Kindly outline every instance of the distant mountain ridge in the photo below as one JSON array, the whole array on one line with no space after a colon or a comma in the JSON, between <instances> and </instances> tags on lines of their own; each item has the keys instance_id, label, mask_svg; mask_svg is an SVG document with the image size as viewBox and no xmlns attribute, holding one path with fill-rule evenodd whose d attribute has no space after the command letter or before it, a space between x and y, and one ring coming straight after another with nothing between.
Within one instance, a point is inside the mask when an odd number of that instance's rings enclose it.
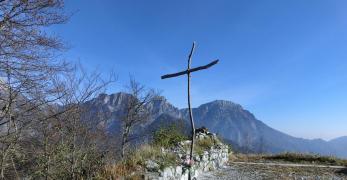
<instances>
[{"instance_id":1,"label":"distant mountain ridge","mask_svg":"<svg viewBox=\"0 0 347 180\"><path fill-rule=\"evenodd\" d=\"M265 152L276 153L288 151L292 152L317 153L327 155L338 155L342 157L347 157L347 154L341 149L346 149L346 146L343 148L338 147L344 144L341 142L347 142L343 138L332 147L332 142L319 139L311 140L293 137L272 128L255 118L255 116L247 110L243 109L241 105L233 103L229 101L218 100L205 104L193 109L193 114L197 125L209 127L211 131L219 133L222 137L235 143L239 146L249 149L255 152ZM187 111L186 109L182 110L183 114Z\"/></svg>"},{"instance_id":2,"label":"distant mountain ridge","mask_svg":"<svg viewBox=\"0 0 347 180\"><path fill-rule=\"evenodd\" d=\"M236 146L255 152L277 153L282 152L291 152L314 153L325 155L333 155L347 158L347 137L342 137L329 141L325 141L320 139L310 140L291 136L274 129L268 126L258 119L250 112L246 110L240 105L230 101L220 100L216 100L199 106L193 109L194 119L197 127L205 126ZM115 132L119 131L120 125L119 119L124 111L124 106L126 99L131 95L124 93L110 94L112 95L102 94L85 104L91 108L91 112L86 116L92 116L91 119L98 120L97 114L107 118L107 122L97 122L107 127L109 131ZM188 119L188 109L178 109L166 100L165 97L158 97L146 106L151 113L151 120L139 128L143 131L152 131L159 127L160 124L165 124L165 122L174 122L183 119L189 126Z\"/></svg>"}]
</instances>

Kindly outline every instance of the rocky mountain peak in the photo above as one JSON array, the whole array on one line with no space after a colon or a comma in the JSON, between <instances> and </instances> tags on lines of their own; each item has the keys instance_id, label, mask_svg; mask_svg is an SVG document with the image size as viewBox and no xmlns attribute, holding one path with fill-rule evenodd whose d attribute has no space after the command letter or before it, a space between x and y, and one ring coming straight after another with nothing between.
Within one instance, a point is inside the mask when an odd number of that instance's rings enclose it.
<instances>
[{"instance_id":1,"label":"rocky mountain peak","mask_svg":"<svg viewBox=\"0 0 347 180\"><path fill-rule=\"evenodd\" d=\"M92 100L93 102L91 103L101 105L106 105L119 106L123 104L131 95L123 92L119 92L119 93L110 94L110 95L103 93L101 94L96 98Z\"/></svg>"},{"instance_id":2,"label":"rocky mountain peak","mask_svg":"<svg viewBox=\"0 0 347 180\"><path fill-rule=\"evenodd\" d=\"M159 96L145 106L149 109L149 110L154 118L157 118L159 115L163 114L167 114L173 116L171 117L175 117L180 118L181 116L179 109L174 106L170 103L168 102L166 98L162 96Z\"/></svg>"},{"instance_id":3,"label":"rocky mountain peak","mask_svg":"<svg viewBox=\"0 0 347 180\"><path fill-rule=\"evenodd\" d=\"M233 102L225 100L217 100L204 104L201 105L197 108L212 107L223 109L243 109L242 106Z\"/></svg>"}]
</instances>

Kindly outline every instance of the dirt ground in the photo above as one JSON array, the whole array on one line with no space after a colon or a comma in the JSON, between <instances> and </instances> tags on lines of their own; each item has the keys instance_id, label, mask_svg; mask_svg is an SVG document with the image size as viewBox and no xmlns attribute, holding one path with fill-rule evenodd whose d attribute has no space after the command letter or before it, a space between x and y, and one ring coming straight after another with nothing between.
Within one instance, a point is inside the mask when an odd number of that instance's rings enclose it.
<instances>
[{"instance_id":1,"label":"dirt ground","mask_svg":"<svg viewBox=\"0 0 347 180\"><path fill-rule=\"evenodd\" d=\"M343 180L347 179L347 168L336 166L322 166L308 165L304 164L301 166L300 164L266 163L254 163L244 162L240 163L234 162L230 162L226 167L212 172L208 172L201 175L198 179L205 180L210 180L214 179L227 180L231 179L240 180L269 180L273 179L284 180Z\"/></svg>"}]
</instances>

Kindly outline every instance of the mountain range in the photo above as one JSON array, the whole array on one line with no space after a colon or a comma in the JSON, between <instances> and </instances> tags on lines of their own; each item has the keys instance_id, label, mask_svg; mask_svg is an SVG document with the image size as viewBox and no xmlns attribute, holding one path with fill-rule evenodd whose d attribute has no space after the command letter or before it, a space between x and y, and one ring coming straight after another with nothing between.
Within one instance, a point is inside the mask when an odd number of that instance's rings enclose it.
<instances>
[{"instance_id":1,"label":"mountain range","mask_svg":"<svg viewBox=\"0 0 347 180\"><path fill-rule=\"evenodd\" d=\"M197 127L205 126L212 132L216 133L226 141L233 145L239 151L258 153L258 152L265 153L295 152L306 153L313 153L323 155L329 155L347 158L347 136L338 138L328 141L317 139L312 140L294 137L272 128L256 118L252 113L246 110L240 105L229 101L221 100L216 100L193 108L193 114L196 126ZM108 131L117 133L120 129L120 116L125 109L124 105L127 99L131 95L121 92L113 94L101 94L85 104L91 109L86 116L95 121L100 125L105 126ZM146 132L153 131L163 125L181 120L189 128L188 117L188 109L180 109L174 106L163 97L159 97L146 105L146 108L151 112L150 120L139 127L140 132ZM108 120L102 122L98 121L99 117L103 117Z\"/></svg>"}]
</instances>

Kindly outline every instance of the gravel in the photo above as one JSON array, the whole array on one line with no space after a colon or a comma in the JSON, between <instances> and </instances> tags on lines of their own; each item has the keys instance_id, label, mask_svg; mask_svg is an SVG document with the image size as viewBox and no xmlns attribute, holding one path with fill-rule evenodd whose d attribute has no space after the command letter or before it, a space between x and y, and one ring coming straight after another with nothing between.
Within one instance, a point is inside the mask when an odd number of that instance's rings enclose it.
<instances>
[{"instance_id":1,"label":"gravel","mask_svg":"<svg viewBox=\"0 0 347 180\"><path fill-rule=\"evenodd\" d=\"M294 180L347 180L347 168L343 169L344 168L320 167L294 166L290 166L270 164L259 164L249 163L251 164L243 163L231 163L223 168L216 171L210 172L206 172L202 174L197 178L200 180L210 180L214 179L219 180L227 180L231 179L240 180L267 180L272 179L289 180L293 179Z\"/></svg>"}]
</instances>

